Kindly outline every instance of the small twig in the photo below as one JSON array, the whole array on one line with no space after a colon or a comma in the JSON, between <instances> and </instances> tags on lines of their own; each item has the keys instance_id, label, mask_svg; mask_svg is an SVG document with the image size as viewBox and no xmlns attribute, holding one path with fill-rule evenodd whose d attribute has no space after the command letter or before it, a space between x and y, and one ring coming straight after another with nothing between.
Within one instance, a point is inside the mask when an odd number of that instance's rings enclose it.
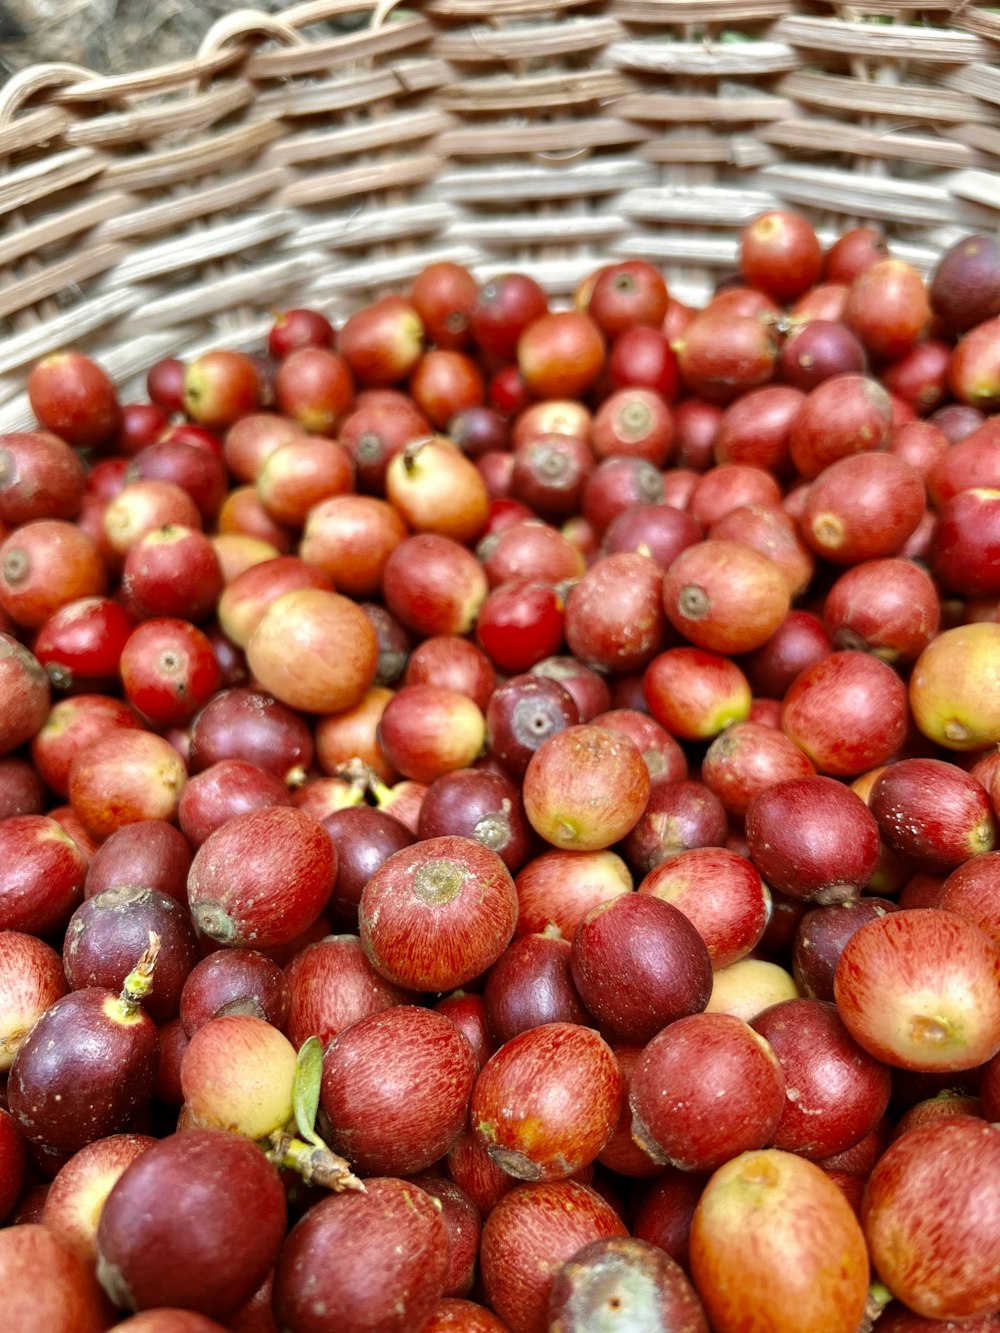
<instances>
[{"instance_id":1,"label":"small twig","mask_svg":"<svg viewBox=\"0 0 1000 1333\"><path fill-rule=\"evenodd\" d=\"M149 931L149 945L138 961L135 967L125 978L120 998L120 1002L127 1012L134 1013L143 999L147 996L152 988L154 969L161 945L161 936L153 931Z\"/></svg>"},{"instance_id":2,"label":"small twig","mask_svg":"<svg viewBox=\"0 0 1000 1333\"><path fill-rule=\"evenodd\" d=\"M280 1131L271 1137L271 1147L267 1154L275 1167L292 1169L302 1176L303 1180L308 1184L314 1183L336 1192L351 1191L365 1192L365 1185L354 1173L347 1160L334 1153L328 1148L311 1145L285 1131Z\"/></svg>"}]
</instances>

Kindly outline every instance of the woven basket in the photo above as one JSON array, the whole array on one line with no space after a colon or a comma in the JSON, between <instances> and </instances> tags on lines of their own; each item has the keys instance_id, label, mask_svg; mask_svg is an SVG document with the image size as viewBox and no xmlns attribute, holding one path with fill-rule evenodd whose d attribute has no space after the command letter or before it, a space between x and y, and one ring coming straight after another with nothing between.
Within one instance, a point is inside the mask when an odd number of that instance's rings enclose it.
<instances>
[{"instance_id":1,"label":"woven basket","mask_svg":"<svg viewBox=\"0 0 1000 1333\"><path fill-rule=\"evenodd\" d=\"M144 368L161 356L259 344L278 307L305 303L339 317L381 291L400 288L431 259L454 258L482 277L515 267L533 274L558 300L601 260L638 255L661 264L680 299L699 302L734 265L739 227L781 200L808 213L825 238L864 219L883 226L896 253L925 271L960 232L995 228L1000 197L1000 12L968 3L857 0L848 6L755 0L413 0L409 7L344 0L307 0L276 18L241 9L214 25L191 60L109 78L66 64L35 65L0 88L0 319L0 430L33 424L23 389L28 367L44 353L73 344L101 361L130 397L140 393Z\"/></svg>"}]
</instances>

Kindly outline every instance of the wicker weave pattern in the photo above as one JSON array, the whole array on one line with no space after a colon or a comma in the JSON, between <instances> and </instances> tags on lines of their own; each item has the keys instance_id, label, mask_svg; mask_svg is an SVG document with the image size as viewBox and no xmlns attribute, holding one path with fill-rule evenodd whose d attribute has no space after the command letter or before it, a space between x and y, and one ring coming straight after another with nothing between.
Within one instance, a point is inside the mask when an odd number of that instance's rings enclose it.
<instances>
[{"instance_id":1,"label":"wicker weave pattern","mask_svg":"<svg viewBox=\"0 0 1000 1333\"><path fill-rule=\"evenodd\" d=\"M0 89L0 317L0 429L20 429L33 421L22 390L27 366L45 352L75 344L101 360L129 394L133 379L158 356L257 343L279 305L312 304L337 317L382 290L405 284L427 261L448 256L484 275L517 266L562 298L602 258L639 255L662 263L678 296L699 301L734 263L739 226L779 200L807 210L824 233L870 218L884 225L897 253L925 270L961 230L995 228L1000 194L1000 14L972 4L862 1L844 7L770 0L428 0L411 8L347 0L307 0L275 18L241 9L214 26L191 61L108 79L58 63L26 70ZM350 21L344 36L316 38L314 24L337 17Z\"/></svg>"}]
</instances>

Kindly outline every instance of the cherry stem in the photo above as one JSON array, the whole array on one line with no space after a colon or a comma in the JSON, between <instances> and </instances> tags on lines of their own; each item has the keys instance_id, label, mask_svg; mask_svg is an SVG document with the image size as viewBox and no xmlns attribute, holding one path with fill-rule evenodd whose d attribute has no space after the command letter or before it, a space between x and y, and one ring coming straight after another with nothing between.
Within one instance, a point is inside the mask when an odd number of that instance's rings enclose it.
<instances>
[{"instance_id":1,"label":"cherry stem","mask_svg":"<svg viewBox=\"0 0 1000 1333\"><path fill-rule=\"evenodd\" d=\"M349 1190L365 1192L365 1185L353 1172L348 1161L327 1148L310 1144L285 1132L279 1132L271 1138L271 1148L267 1155L275 1167L295 1170L307 1184L314 1183L336 1192Z\"/></svg>"},{"instance_id":2,"label":"cherry stem","mask_svg":"<svg viewBox=\"0 0 1000 1333\"><path fill-rule=\"evenodd\" d=\"M339 776L349 783L352 789L352 794L356 793L356 800L349 800L348 804L356 804L362 801L367 787L372 777L372 770L359 756L353 756L339 769Z\"/></svg>"},{"instance_id":3,"label":"cherry stem","mask_svg":"<svg viewBox=\"0 0 1000 1333\"><path fill-rule=\"evenodd\" d=\"M873 1327L879 1319L885 1308L893 1299L893 1293L882 1283L877 1280L871 1284L862 1320L857 1333L872 1333Z\"/></svg>"},{"instance_id":4,"label":"cherry stem","mask_svg":"<svg viewBox=\"0 0 1000 1333\"><path fill-rule=\"evenodd\" d=\"M135 967L125 978L120 998L121 1005L129 1013L134 1013L143 999L147 996L152 988L154 969L161 945L161 936L150 930L148 947L141 956Z\"/></svg>"},{"instance_id":5,"label":"cherry stem","mask_svg":"<svg viewBox=\"0 0 1000 1333\"><path fill-rule=\"evenodd\" d=\"M411 441L404 447L402 456L404 469L409 473L414 469L418 455L425 446L433 442L434 437L430 435Z\"/></svg>"},{"instance_id":6,"label":"cherry stem","mask_svg":"<svg viewBox=\"0 0 1000 1333\"><path fill-rule=\"evenodd\" d=\"M391 799L391 790L373 771L368 778L368 789L378 805L383 806Z\"/></svg>"},{"instance_id":7,"label":"cherry stem","mask_svg":"<svg viewBox=\"0 0 1000 1333\"><path fill-rule=\"evenodd\" d=\"M339 771L341 776L357 786L361 792L367 791L380 807L392 797L391 789L378 775L373 768L358 757L353 757Z\"/></svg>"}]
</instances>

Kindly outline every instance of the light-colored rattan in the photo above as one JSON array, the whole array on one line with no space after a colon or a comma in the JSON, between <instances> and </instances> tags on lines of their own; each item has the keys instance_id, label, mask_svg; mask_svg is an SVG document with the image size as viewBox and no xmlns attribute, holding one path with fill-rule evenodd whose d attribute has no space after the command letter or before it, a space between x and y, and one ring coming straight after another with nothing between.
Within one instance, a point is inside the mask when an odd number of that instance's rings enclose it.
<instances>
[{"instance_id":1,"label":"light-colored rattan","mask_svg":"<svg viewBox=\"0 0 1000 1333\"><path fill-rule=\"evenodd\" d=\"M517 266L564 299L586 272L607 258L642 255L661 263L681 298L700 301L734 264L739 226L779 201L808 211L825 237L864 219L883 225L897 253L928 272L943 247L964 231L996 228L1000 198L1000 11L971 3L863 1L841 5L781 0L442 0L409 3L309 0L275 17L238 9L214 26L190 60L107 78L68 64L35 65L0 88L0 429L20 429L33 421L24 396L25 371L39 355L74 344L101 360L129 394L152 359L218 345L255 346L280 305L310 304L338 317L382 290L401 287L430 259L453 257L483 276ZM343 35L329 37L330 19L343 21Z\"/></svg>"}]
</instances>

